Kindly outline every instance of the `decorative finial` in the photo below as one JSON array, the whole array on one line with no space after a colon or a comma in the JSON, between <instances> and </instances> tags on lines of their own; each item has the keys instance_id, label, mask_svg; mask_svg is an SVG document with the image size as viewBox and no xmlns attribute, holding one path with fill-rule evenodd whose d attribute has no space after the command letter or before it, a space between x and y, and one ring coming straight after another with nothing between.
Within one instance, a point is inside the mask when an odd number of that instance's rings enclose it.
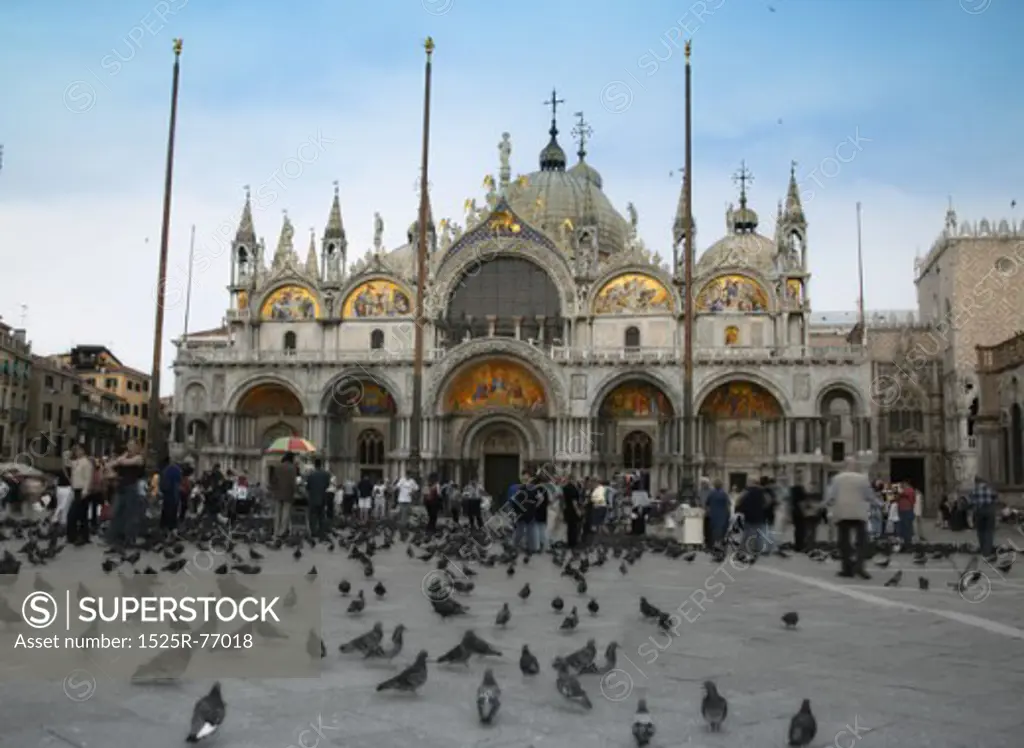
<instances>
[{"instance_id":1,"label":"decorative finial","mask_svg":"<svg viewBox=\"0 0 1024 748\"><path fill-rule=\"evenodd\" d=\"M251 186L247 184L243 186L247 202L251 199Z\"/></svg>"},{"instance_id":2,"label":"decorative finial","mask_svg":"<svg viewBox=\"0 0 1024 748\"><path fill-rule=\"evenodd\" d=\"M684 43L684 53L685 59L688 65L691 55L691 49L692 41L689 40Z\"/></svg>"},{"instance_id":3,"label":"decorative finial","mask_svg":"<svg viewBox=\"0 0 1024 748\"><path fill-rule=\"evenodd\" d=\"M339 180L333 180L332 184L334 189L334 192L335 196L339 196Z\"/></svg>"},{"instance_id":4,"label":"decorative finial","mask_svg":"<svg viewBox=\"0 0 1024 748\"><path fill-rule=\"evenodd\" d=\"M175 38L173 41L173 51L176 57L180 56L182 51L183 41L181 38Z\"/></svg>"},{"instance_id":5,"label":"decorative finial","mask_svg":"<svg viewBox=\"0 0 1024 748\"><path fill-rule=\"evenodd\" d=\"M288 211L287 209L282 209L283 220L286 222L289 220Z\"/></svg>"},{"instance_id":6,"label":"decorative finial","mask_svg":"<svg viewBox=\"0 0 1024 748\"><path fill-rule=\"evenodd\" d=\"M553 87L551 99L543 103L546 106L550 106L552 110L552 121L550 133L552 137L556 136L558 132L556 123L557 119L557 105L565 103L565 100L557 98L557 93L555 88Z\"/></svg>"},{"instance_id":7,"label":"decorative finial","mask_svg":"<svg viewBox=\"0 0 1024 748\"><path fill-rule=\"evenodd\" d=\"M582 111L574 113L577 118L577 122L571 134L577 139L579 146L577 154L581 162L584 160L586 153L586 142L593 133L593 131L589 124L584 120L584 113Z\"/></svg>"},{"instance_id":8,"label":"decorative finial","mask_svg":"<svg viewBox=\"0 0 1024 748\"><path fill-rule=\"evenodd\" d=\"M752 183L754 180L752 173L745 167L745 161L741 161L741 166L738 172L734 175L733 180L740 185L740 204L741 208L745 208L747 203L746 190L747 182Z\"/></svg>"},{"instance_id":9,"label":"decorative finial","mask_svg":"<svg viewBox=\"0 0 1024 748\"><path fill-rule=\"evenodd\" d=\"M435 44L432 37L428 36L424 43L424 48L426 51L428 58L431 56L435 48Z\"/></svg>"},{"instance_id":10,"label":"decorative finial","mask_svg":"<svg viewBox=\"0 0 1024 748\"><path fill-rule=\"evenodd\" d=\"M791 178L795 178L795 173L798 163L796 160L791 160Z\"/></svg>"}]
</instances>

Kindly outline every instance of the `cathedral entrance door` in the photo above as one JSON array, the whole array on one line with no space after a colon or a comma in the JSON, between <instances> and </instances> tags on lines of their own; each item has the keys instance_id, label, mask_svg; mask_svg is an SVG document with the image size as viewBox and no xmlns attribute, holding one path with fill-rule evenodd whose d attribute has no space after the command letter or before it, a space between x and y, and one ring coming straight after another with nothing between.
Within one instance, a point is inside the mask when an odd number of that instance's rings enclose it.
<instances>
[{"instance_id":1,"label":"cathedral entrance door","mask_svg":"<svg viewBox=\"0 0 1024 748\"><path fill-rule=\"evenodd\" d=\"M728 475L728 490L736 489L736 490L741 492L746 488L748 479L748 474L744 472L730 472Z\"/></svg>"},{"instance_id":2,"label":"cathedral entrance door","mask_svg":"<svg viewBox=\"0 0 1024 748\"><path fill-rule=\"evenodd\" d=\"M492 498L492 511L506 499L509 487L520 482L520 459L518 455L512 454L485 454L484 459L484 469L483 484L486 491Z\"/></svg>"}]
</instances>

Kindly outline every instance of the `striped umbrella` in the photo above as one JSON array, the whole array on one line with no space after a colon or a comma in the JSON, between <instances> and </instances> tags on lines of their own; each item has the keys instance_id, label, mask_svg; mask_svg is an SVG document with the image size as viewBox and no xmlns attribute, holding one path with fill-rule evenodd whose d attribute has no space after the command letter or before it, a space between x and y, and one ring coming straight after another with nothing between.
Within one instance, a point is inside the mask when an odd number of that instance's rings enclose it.
<instances>
[{"instance_id":1,"label":"striped umbrella","mask_svg":"<svg viewBox=\"0 0 1024 748\"><path fill-rule=\"evenodd\" d=\"M314 453L317 451L315 445L308 440L298 437L280 437L272 442L270 446L266 449L266 453L274 453L281 454L290 452L293 453Z\"/></svg>"}]
</instances>

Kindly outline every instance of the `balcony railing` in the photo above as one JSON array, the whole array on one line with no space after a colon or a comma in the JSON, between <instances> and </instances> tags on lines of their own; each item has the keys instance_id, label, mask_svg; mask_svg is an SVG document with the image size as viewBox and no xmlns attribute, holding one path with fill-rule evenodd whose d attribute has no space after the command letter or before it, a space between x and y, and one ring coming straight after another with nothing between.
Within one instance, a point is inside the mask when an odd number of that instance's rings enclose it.
<instances>
[{"instance_id":1,"label":"balcony railing","mask_svg":"<svg viewBox=\"0 0 1024 748\"><path fill-rule=\"evenodd\" d=\"M182 366L200 366L208 364L277 364L338 363L407 363L413 360L413 349L315 350L248 350L236 348L212 348L204 350L186 350L180 352L174 364ZM703 365L746 362L765 363L799 360L835 361L858 361L867 359L867 350L860 346L735 347L697 347L694 352L695 363ZM682 361L682 350L674 347L613 348L599 347L581 349L531 344L538 350L560 363L595 364L621 362L655 364L676 364ZM444 348L428 348L425 357L427 363L440 361L461 344Z\"/></svg>"}]
</instances>

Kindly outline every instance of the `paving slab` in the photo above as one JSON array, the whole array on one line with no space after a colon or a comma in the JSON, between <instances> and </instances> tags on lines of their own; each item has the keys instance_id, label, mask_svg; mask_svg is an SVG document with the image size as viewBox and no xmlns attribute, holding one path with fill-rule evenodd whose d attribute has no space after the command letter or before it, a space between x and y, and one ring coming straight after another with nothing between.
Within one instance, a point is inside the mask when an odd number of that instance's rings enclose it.
<instances>
[{"instance_id":1,"label":"paving slab","mask_svg":"<svg viewBox=\"0 0 1024 748\"><path fill-rule=\"evenodd\" d=\"M406 557L403 545L377 555L375 579L366 580L355 561L318 547L295 563L287 552L268 553L265 573L318 566L323 582L323 627L328 653L319 679L223 679L228 719L210 744L223 748L464 746L541 748L631 745L630 724L638 696L645 696L658 729L655 746L784 747L789 719L804 698L810 698L820 727L814 746L969 748L1018 748L1024 744L1024 629L1024 572L1017 568L1002 577L992 575L990 592L980 601L967 600L946 585L960 576L949 562L932 562L920 569L902 555L868 581L837 579L835 565L801 557L715 564L702 554L692 563L647 553L622 576L617 560L589 572L587 596L580 596L547 557L535 558L509 578L504 568L479 568L475 591L461 600L471 607L470 617L441 622L422 593L424 575L434 567ZM74 683L0 680L0 746L14 748L160 748L183 743L194 701L209 689L210 682L185 682L169 686L137 686L100 674L78 674ZM429 665L429 680L419 695L376 693L374 687L425 648L433 659L452 646L470 626L504 652L503 658L474 659L467 668ZM601 654L612 639L621 644L617 670L603 677L581 677L594 708L585 712L558 695L550 660L582 646L593 637ZM404 651L395 665L371 664L337 652L338 644L370 628L379 619L388 635L399 621L408 627ZM473 698L486 666L492 667L503 690L503 707L493 727L479 725ZM714 680L731 706L721 734L707 733L698 710L703 681ZM640 619L638 596L676 615L671 635ZM580 609L578 630L563 633L549 603L556 594ZM364 614L353 618L335 586L344 577L367 594ZM100 568L99 548L68 549L55 564ZM519 674L518 653L526 643L541 661L542 673L530 679ZM504 601L513 611L508 628L498 630L493 619ZM881 585L898 568L904 568L904 584L892 590ZM779 617L788 610L800 612L797 629L786 630ZM378 578L388 587L387 598L376 600L371 589ZM533 593L525 604L515 594L528 581ZM601 603L594 617L584 609L591 596ZM96 682L83 701L80 687L88 676ZM929 592L916 588L920 574L931 579ZM967 557L952 560L962 570Z\"/></svg>"}]
</instances>

